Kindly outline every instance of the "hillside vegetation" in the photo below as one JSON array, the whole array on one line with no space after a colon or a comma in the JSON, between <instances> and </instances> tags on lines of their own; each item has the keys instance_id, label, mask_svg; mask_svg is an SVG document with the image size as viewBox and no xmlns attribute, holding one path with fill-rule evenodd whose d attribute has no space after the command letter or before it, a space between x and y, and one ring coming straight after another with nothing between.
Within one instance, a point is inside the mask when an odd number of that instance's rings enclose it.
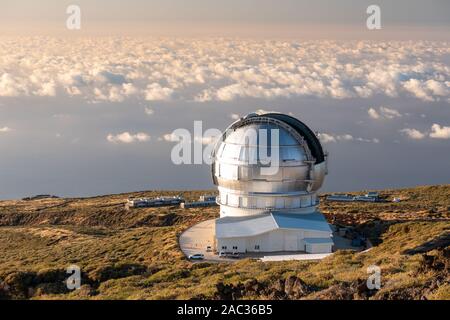
<instances>
[{"instance_id":1,"label":"hillside vegetation","mask_svg":"<svg viewBox=\"0 0 450 320\"><path fill-rule=\"evenodd\" d=\"M247 259L232 263L190 263L178 248L177 238L181 232L195 223L218 216L218 207L181 210L175 207L126 210L124 204L128 197L155 197L163 192L144 192L77 199L42 199L23 201L0 201L0 298L9 299L450 299L450 184L398 190L384 190L380 193L389 200L395 197L403 199L400 203L342 203L322 201L320 206L330 222L354 228L367 235L376 246L366 252L340 251L319 262L263 262ZM70 291L65 287L66 268L74 263L82 269L82 286L80 290ZM382 288L378 290L367 290L367 268L370 264L380 266L382 274ZM188 199L196 199L203 191L189 192L164 192L164 196L181 194Z\"/></svg>"}]
</instances>

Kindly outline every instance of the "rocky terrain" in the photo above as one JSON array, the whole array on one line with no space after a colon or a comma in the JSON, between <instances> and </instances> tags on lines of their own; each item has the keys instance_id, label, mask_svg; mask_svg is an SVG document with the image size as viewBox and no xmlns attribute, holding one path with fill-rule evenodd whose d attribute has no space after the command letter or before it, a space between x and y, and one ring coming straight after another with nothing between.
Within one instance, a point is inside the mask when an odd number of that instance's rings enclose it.
<instances>
[{"instance_id":1,"label":"rocky terrain","mask_svg":"<svg viewBox=\"0 0 450 320\"><path fill-rule=\"evenodd\" d=\"M328 202L323 195L320 207L329 221L366 235L375 246L367 252L341 251L319 262L296 261L282 262L263 262L247 259L232 263L190 263L179 250L177 238L182 231L197 222L218 216L218 207L182 209L176 207L135 209L127 210L124 205L128 197L155 197L163 192L145 192L76 199L39 197L20 200L0 201L0 298L5 299L450 299L450 185L379 191L387 199L400 198L402 202L364 203L348 203ZM73 264L78 265L82 272L82 288L71 292L65 285L66 268ZM367 268L370 264L381 267L382 285L380 290L367 290ZM182 194L188 200L197 199L204 191L186 192L164 192L164 196Z\"/></svg>"}]
</instances>

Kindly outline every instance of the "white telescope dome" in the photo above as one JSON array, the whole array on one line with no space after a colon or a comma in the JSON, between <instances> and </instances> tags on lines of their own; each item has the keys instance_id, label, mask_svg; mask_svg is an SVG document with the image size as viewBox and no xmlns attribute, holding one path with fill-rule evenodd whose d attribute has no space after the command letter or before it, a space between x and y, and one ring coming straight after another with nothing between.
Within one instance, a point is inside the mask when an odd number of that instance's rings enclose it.
<instances>
[{"instance_id":1,"label":"white telescope dome","mask_svg":"<svg viewBox=\"0 0 450 320\"><path fill-rule=\"evenodd\" d=\"M322 186L324 178L327 173L326 156L316 135L306 125L295 118L281 113L270 113L260 114L252 113L233 123L223 134L221 138L217 143L213 152L212 174L214 183L218 186L219 192L218 203L221 207L220 211L221 217L230 216L245 216L280 211L298 214L315 212L318 201L316 191Z\"/></svg>"}]
</instances>

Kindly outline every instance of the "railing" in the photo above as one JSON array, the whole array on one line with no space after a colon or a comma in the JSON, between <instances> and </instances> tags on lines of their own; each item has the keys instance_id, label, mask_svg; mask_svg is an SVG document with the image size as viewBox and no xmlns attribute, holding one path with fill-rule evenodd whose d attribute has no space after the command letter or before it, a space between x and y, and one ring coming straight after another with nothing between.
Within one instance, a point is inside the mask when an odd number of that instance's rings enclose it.
<instances>
[{"instance_id":1,"label":"railing","mask_svg":"<svg viewBox=\"0 0 450 320\"><path fill-rule=\"evenodd\" d=\"M319 204L319 201L314 202L310 203L312 204L307 206L291 207L282 207L278 208L273 206L266 207L258 207L254 205L250 206L233 205L231 204L221 203L220 201L216 201L217 204L220 205L226 206L232 208L247 210L261 210L270 212L271 211L283 210L284 211L293 211L301 209L305 209L315 207Z\"/></svg>"}]
</instances>

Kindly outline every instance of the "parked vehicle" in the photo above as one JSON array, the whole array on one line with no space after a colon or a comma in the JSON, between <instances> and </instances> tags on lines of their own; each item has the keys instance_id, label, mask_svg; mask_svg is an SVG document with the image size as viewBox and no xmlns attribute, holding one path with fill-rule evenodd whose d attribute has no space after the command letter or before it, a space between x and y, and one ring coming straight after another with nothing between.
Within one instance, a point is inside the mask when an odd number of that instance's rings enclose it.
<instances>
[{"instance_id":1,"label":"parked vehicle","mask_svg":"<svg viewBox=\"0 0 450 320\"><path fill-rule=\"evenodd\" d=\"M226 258L226 253L224 251L220 251L219 254L219 258Z\"/></svg>"},{"instance_id":2,"label":"parked vehicle","mask_svg":"<svg viewBox=\"0 0 450 320\"><path fill-rule=\"evenodd\" d=\"M190 255L188 256L189 260L202 260L204 259L204 255L199 253L197 254Z\"/></svg>"},{"instance_id":3,"label":"parked vehicle","mask_svg":"<svg viewBox=\"0 0 450 320\"><path fill-rule=\"evenodd\" d=\"M207 252L212 252L212 247L211 246L207 246L206 249Z\"/></svg>"}]
</instances>

